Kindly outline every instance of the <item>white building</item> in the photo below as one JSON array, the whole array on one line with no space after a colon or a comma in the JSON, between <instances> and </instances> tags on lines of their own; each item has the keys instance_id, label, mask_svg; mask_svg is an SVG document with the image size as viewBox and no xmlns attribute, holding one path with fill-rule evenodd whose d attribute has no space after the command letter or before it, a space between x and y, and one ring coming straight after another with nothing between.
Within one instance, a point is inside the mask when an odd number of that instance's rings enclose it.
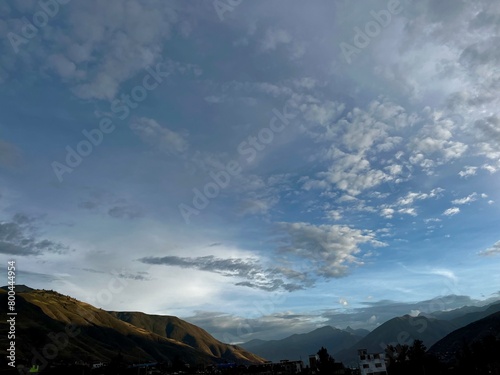
<instances>
[{"instance_id":1,"label":"white building","mask_svg":"<svg viewBox=\"0 0 500 375\"><path fill-rule=\"evenodd\" d=\"M381 353L372 354L368 354L366 349L358 349L359 360L359 364L361 375L387 375L387 371L385 361L385 354Z\"/></svg>"}]
</instances>

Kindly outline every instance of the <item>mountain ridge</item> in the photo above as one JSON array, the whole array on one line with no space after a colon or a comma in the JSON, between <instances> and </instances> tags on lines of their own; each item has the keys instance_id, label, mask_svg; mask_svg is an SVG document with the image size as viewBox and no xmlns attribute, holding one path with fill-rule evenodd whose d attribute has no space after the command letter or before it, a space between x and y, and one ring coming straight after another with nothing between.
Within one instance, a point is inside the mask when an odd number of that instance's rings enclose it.
<instances>
[{"instance_id":1,"label":"mountain ridge","mask_svg":"<svg viewBox=\"0 0 500 375\"><path fill-rule=\"evenodd\" d=\"M171 361L178 359L188 363L203 363L207 364L228 361L243 363L261 363L265 360L241 348L220 342L198 327L196 327L206 333L203 341L208 343L212 339L214 344L221 352L219 356L207 352L181 341L148 330L117 318L113 314L71 297L53 291L30 289L25 292L16 292L16 311L21 312L16 318L16 335L24 338L18 342L16 350L19 361L29 363L34 353L43 353L49 344L53 346L54 338L64 337L64 343L58 351L57 359L86 359L97 361L110 361L119 354L126 360L131 362L150 361ZM0 311L7 309L7 293L5 289L0 289ZM3 339L7 337L8 323L0 322L0 329ZM75 331L74 335L68 335L68 326Z\"/></svg>"},{"instance_id":2,"label":"mountain ridge","mask_svg":"<svg viewBox=\"0 0 500 375\"><path fill-rule=\"evenodd\" d=\"M311 354L315 354L321 347L325 347L331 353L340 348L345 348L353 344L361 338L361 336L357 336L349 332L330 326L323 326L307 333L298 334L294 334L279 340L252 340L246 343L240 344L240 346L270 360L277 361L285 359L297 360L301 358L305 360Z\"/></svg>"}]
</instances>

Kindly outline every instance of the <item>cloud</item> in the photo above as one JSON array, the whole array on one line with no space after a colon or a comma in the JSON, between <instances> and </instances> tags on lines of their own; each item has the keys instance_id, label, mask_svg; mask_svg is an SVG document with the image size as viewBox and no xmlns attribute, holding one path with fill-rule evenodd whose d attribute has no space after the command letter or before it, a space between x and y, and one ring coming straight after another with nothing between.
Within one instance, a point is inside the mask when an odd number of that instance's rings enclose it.
<instances>
[{"instance_id":1,"label":"cloud","mask_svg":"<svg viewBox=\"0 0 500 375\"><path fill-rule=\"evenodd\" d=\"M449 279L455 283L458 282L458 278L454 273L453 271L446 269L434 269L428 272L431 274L445 277Z\"/></svg>"},{"instance_id":2,"label":"cloud","mask_svg":"<svg viewBox=\"0 0 500 375\"><path fill-rule=\"evenodd\" d=\"M225 277L244 279L243 281L237 282L234 285L250 287L267 291L274 291L282 289L288 291L303 289L305 285L311 285L306 275L283 267L267 268L263 267L259 261L253 258L218 258L211 255L199 257L180 257L176 256L154 257L146 257L139 259L142 263L156 265L175 266L183 268L188 268L220 274ZM293 279L293 282L287 282L288 279Z\"/></svg>"},{"instance_id":3,"label":"cloud","mask_svg":"<svg viewBox=\"0 0 500 375\"><path fill-rule=\"evenodd\" d=\"M184 153L188 148L187 136L181 133L175 132L159 124L156 120L144 117L142 118L136 119L131 123L130 127L134 133L138 135L143 141L158 148L163 151L178 155Z\"/></svg>"},{"instance_id":4,"label":"cloud","mask_svg":"<svg viewBox=\"0 0 500 375\"><path fill-rule=\"evenodd\" d=\"M292 38L288 32L282 29L274 28L270 28L266 31L261 43L261 51L271 51L276 49L279 44L288 44L292 42Z\"/></svg>"},{"instance_id":5,"label":"cloud","mask_svg":"<svg viewBox=\"0 0 500 375\"><path fill-rule=\"evenodd\" d=\"M406 214L412 216L417 216L417 212L416 212L415 208L401 208L400 210L399 208L397 212L401 214Z\"/></svg>"},{"instance_id":6,"label":"cloud","mask_svg":"<svg viewBox=\"0 0 500 375\"><path fill-rule=\"evenodd\" d=\"M271 208L277 204L280 199L276 196L269 197L265 197L250 199L246 199L241 203L239 208L240 214L245 215L260 215L267 214Z\"/></svg>"},{"instance_id":7,"label":"cloud","mask_svg":"<svg viewBox=\"0 0 500 375\"><path fill-rule=\"evenodd\" d=\"M110 208L108 212L109 215L115 218L121 218L132 219L139 218L143 216L143 211L138 208L130 206L117 206Z\"/></svg>"},{"instance_id":8,"label":"cloud","mask_svg":"<svg viewBox=\"0 0 500 375\"><path fill-rule=\"evenodd\" d=\"M135 219L143 217L144 213L143 209L133 204L130 204L126 199L118 197L113 193L102 190L92 190L89 194L88 198L78 204L78 207L82 209L87 210L93 213L104 213L114 218L121 219Z\"/></svg>"},{"instance_id":9,"label":"cloud","mask_svg":"<svg viewBox=\"0 0 500 375\"><path fill-rule=\"evenodd\" d=\"M372 188L384 182L392 179L389 175L380 170L372 169L369 161L362 153L354 154L349 154L337 149L331 152L332 158L332 163L328 171L320 172L317 175L318 180L309 180L305 182L304 189L308 190L312 188L324 188L333 185L340 190L346 191L350 195L355 196L359 195L365 190Z\"/></svg>"},{"instance_id":10,"label":"cloud","mask_svg":"<svg viewBox=\"0 0 500 375\"><path fill-rule=\"evenodd\" d=\"M468 177L476 175L476 174L478 167L468 166L464 166L465 169L459 172L459 176L463 178L468 178Z\"/></svg>"},{"instance_id":11,"label":"cloud","mask_svg":"<svg viewBox=\"0 0 500 375\"><path fill-rule=\"evenodd\" d=\"M475 125L483 134L486 140L492 141L496 143L496 144L500 144L500 118L497 116L491 116L477 121L476 121Z\"/></svg>"},{"instance_id":12,"label":"cloud","mask_svg":"<svg viewBox=\"0 0 500 375\"><path fill-rule=\"evenodd\" d=\"M430 172L435 167L446 163L464 156L469 147L468 145L456 139L458 134L460 134L460 129L458 124L450 118L442 117L440 113L428 110L424 114L426 123L417 133L414 139L410 144L412 151L412 163L417 164Z\"/></svg>"},{"instance_id":13,"label":"cloud","mask_svg":"<svg viewBox=\"0 0 500 375\"><path fill-rule=\"evenodd\" d=\"M9 221L0 222L0 253L19 256L40 255L47 253L63 254L69 251L69 247L57 242L46 239L40 238L36 224L35 226L36 219L18 213Z\"/></svg>"},{"instance_id":14,"label":"cloud","mask_svg":"<svg viewBox=\"0 0 500 375\"><path fill-rule=\"evenodd\" d=\"M281 239L283 243L278 249L279 254L296 258L304 267L320 277L327 279L344 277L349 274L349 266L354 265L362 265L363 263L357 255L361 252L360 245L369 244L376 246L384 246L384 244L376 240L373 232L354 229L347 226L333 225L315 225L299 222L297 223L282 223L278 224L278 233L282 236Z\"/></svg>"},{"instance_id":15,"label":"cloud","mask_svg":"<svg viewBox=\"0 0 500 375\"><path fill-rule=\"evenodd\" d=\"M177 21L176 13L171 5L155 0L148 0L140 2L124 2L113 0L104 3L93 0L83 3L73 2L66 8L68 12L66 22L72 25L69 29L58 28L55 23L50 25L55 29L45 37L47 41L46 45L54 45L45 52L49 58L45 60L47 65L63 79L73 84L73 92L82 99L113 99L122 83L128 80L160 57L166 41L171 35L173 26Z\"/></svg>"},{"instance_id":16,"label":"cloud","mask_svg":"<svg viewBox=\"0 0 500 375\"><path fill-rule=\"evenodd\" d=\"M329 124L340 116L345 109L345 104L331 101L323 101L320 103L307 103L301 104L299 108L303 114L304 118L308 121L312 123L311 126L315 126L319 125L324 126L328 126Z\"/></svg>"},{"instance_id":17,"label":"cloud","mask_svg":"<svg viewBox=\"0 0 500 375\"><path fill-rule=\"evenodd\" d=\"M432 189L429 193L421 193L409 192L406 196L399 199L397 203L400 205L410 205L414 203L414 201L419 200L423 200L438 197L440 196L440 193L444 192L444 188L434 188L436 189Z\"/></svg>"},{"instance_id":18,"label":"cloud","mask_svg":"<svg viewBox=\"0 0 500 375\"><path fill-rule=\"evenodd\" d=\"M460 212L460 208L456 207L453 207L448 209L443 212L443 215L448 216L452 216L458 214Z\"/></svg>"},{"instance_id":19,"label":"cloud","mask_svg":"<svg viewBox=\"0 0 500 375\"><path fill-rule=\"evenodd\" d=\"M409 207L417 201L427 200L428 199L441 197L441 193L445 191L445 189L439 187L432 189L429 193L415 192L408 192L405 196L398 198L395 204L384 204L379 207L381 216L390 219L394 216L395 213L404 214L412 216L417 216L417 210L413 207Z\"/></svg>"},{"instance_id":20,"label":"cloud","mask_svg":"<svg viewBox=\"0 0 500 375\"><path fill-rule=\"evenodd\" d=\"M392 208L383 208L380 213L380 215L386 218L390 218L389 219L393 217L395 210Z\"/></svg>"},{"instance_id":21,"label":"cloud","mask_svg":"<svg viewBox=\"0 0 500 375\"><path fill-rule=\"evenodd\" d=\"M500 255L500 241L498 241L491 247L485 250L480 252L479 255L484 256L491 256Z\"/></svg>"},{"instance_id":22,"label":"cloud","mask_svg":"<svg viewBox=\"0 0 500 375\"><path fill-rule=\"evenodd\" d=\"M121 85L155 62L161 60L166 44L174 33L185 36L190 27L188 17L179 22L181 7L158 0L125 1L111 0L105 2L91 0L84 2L73 2L60 6L60 13L50 20L43 32L38 32L28 47L23 44L19 45L20 53L14 54L10 43L4 43L9 53L3 54L0 63L8 73L21 66L37 66L43 75L56 76L68 85L73 93L80 98L91 100L112 100L118 92ZM7 8L4 27L9 27L9 31L21 34L23 22L18 12L11 11ZM21 11L34 15L38 9L33 1L30 10Z\"/></svg>"},{"instance_id":23,"label":"cloud","mask_svg":"<svg viewBox=\"0 0 500 375\"><path fill-rule=\"evenodd\" d=\"M86 272L98 274L111 275L118 278L125 279L141 281L146 281L151 279L148 272L142 271L134 272L128 271L122 268L122 269L113 272L97 270L92 268L79 268Z\"/></svg>"},{"instance_id":24,"label":"cloud","mask_svg":"<svg viewBox=\"0 0 500 375\"><path fill-rule=\"evenodd\" d=\"M314 188L325 189L333 188L344 191L351 196L357 196L368 190L387 182L395 181L403 171L402 160L386 167L380 165L380 154L392 151L403 139L398 133L415 122L415 116L407 114L403 108L394 103L387 101L372 101L365 110L356 107L344 114L345 104L333 102L325 109L322 105L314 104L316 108L303 105L296 105L304 113L306 134L319 144L316 158L325 162L326 166L312 178L304 179L303 189L309 190ZM341 113L341 118L335 121Z\"/></svg>"},{"instance_id":25,"label":"cloud","mask_svg":"<svg viewBox=\"0 0 500 375\"><path fill-rule=\"evenodd\" d=\"M468 196L460 199L456 199L452 201L452 204L457 205L461 205L473 202L477 200L477 193L474 192Z\"/></svg>"},{"instance_id":26,"label":"cloud","mask_svg":"<svg viewBox=\"0 0 500 375\"><path fill-rule=\"evenodd\" d=\"M342 211L340 210L331 210L327 211L327 217L332 220L334 221L338 221L338 220L342 219Z\"/></svg>"}]
</instances>

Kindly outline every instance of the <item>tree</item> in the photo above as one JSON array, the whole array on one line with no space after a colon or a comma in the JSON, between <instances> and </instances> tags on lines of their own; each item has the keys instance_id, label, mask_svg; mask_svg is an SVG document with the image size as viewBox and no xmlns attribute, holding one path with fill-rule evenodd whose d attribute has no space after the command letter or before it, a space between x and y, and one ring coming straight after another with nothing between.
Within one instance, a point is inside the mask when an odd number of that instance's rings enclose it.
<instances>
[{"instance_id":1,"label":"tree","mask_svg":"<svg viewBox=\"0 0 500 375\"><path fill-rule=\"evenodd\" d=\"M426 374L425 362L426 358L426 348L422 340L414 340L412 346L398 344L397 346L388 345L385 350L389 363L388 370L390 375L397 375L402 374L406 375L413 374L417 375Z\"/></svg>"},{"instance_id":2,"label":"tree","mask_svg":"<svg viewBox=\"0 0 500 375\"><path fill-rule=\"evenodd\" d=\"M323 347L321 347L321 349L317 352L318 358L319 356L318 364L318 368L320 372L320 373L327 374L331 374L335 372L336 370L343 369L344 367L342 363L336 363L333 357L329 355L327 349Z\"/></svg>"}]
</instances>

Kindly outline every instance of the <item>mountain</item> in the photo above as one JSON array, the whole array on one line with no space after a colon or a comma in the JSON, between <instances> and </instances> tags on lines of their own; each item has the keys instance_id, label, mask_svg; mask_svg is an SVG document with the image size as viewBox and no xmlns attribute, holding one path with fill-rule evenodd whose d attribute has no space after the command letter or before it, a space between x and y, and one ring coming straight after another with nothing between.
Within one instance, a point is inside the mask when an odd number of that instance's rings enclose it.
<instances>
[{"instance_id":1,"label":"mountain","mask_svg":"<svg viewBox=\"0 0 500 375\"><path fill-rule=\"evenodd\" d=\"M345 330L345 331L353 334L360 337L364 337L367 336L370 332L369 330L360 328L361 329L352 329L349 325Z\"/></svg>"},{"instance_id":2,"label":"mountain","mask_svg":"<svg viewBox=\"0 0 500 375\"><path fill-rule=\"evenodd\" d=\"M461 316L459 316L451 320L457 327L463 327L471 323L481 319L488 316L492 314L500 311L500 303L496 303L483 307L480 311L470 312Z\"/></svg>"},{"instance_id":3,"label":"mountain","mask_svg":"<svg viewBox=\"0 0 500 375\"><path fill-rule=\"evenodd\" d=\"M241 362L259 362L261 359L237 346L225 344L217 340L207 332L201 328L173 316L151 315L140 312L108 312L113 316L123 321L131 324L137 327L164 337L178 341L188 345L209 355L231 361L237 360Z\"/></svg>"},{"instance_id":4,"label":"mountain","mask_svg":"<svg viewBox=\"0 0 500 375\"><path fill-rule=\"evenodd\" d=\"M129 323L119 319L113 314L88 304L52 291L27 289L27 292L21 292L16 287L16 310L18 314L16 318L16 352L19 363L30 363L32 358L37 354L40 362L51 356L42 353L53 353L47 350L57 344L56 359L61 360L112 361L119 353L124 361L132 362L181 360L187 363L214 363L228 361L243 363L262 363L263 359L237 347L221 343L199 328L191 325L190 331L193 335L192 343L201 342L218 349L213 352L208 352L201 347L194 347L186 343ZM7 347L8 324L4 319L0 324L0 342L3 347ZM0 312L6 313L7 301L7 292L0 288ZM182 331L186 328L176 328L175 323L185 327L188 323L176 318L171 320L171 331Z\"/></svg>"},{"instance_id":5,"label":"mountain","mask_svg":"<svg viewBox=\"0 0 500 375\"><path fill-rule=\"evenodd\" d=\"M267 341L259 340L253 340L240 345L245 349L249 350L258 355L273 361L277 361L285 359L294 360L299 360L301 357L306 363L310 354L316 354L321 347L325 347L330 353L349 347L359 340L361 337L345 331L330 326L326 326L304 334L295 334L280 340L271 340Z\"/></svg>"},{"instance_id":6,"label":"mountain","mask_svg":"<svg viewBox=\"0 0 500 375\"><path fill-rule=\"evenodd\" d=\"M450 353L452 355L463 347L464 343L469 344L491 335L500 340L500 312L497 311L483 318L458 329L450 333L430 347L428 351L429 353L438 355L441 357L449 357Z\"/></svg>"},{"instance_id":7,"label":"mountain","mask_svg":"<svg viewBox=\"0 0 500 375\"><path fill-rule=\"evenodd\" d=\"M480 306L463 306L463 307L447 311L436 311L429 314L421 314L423 315L441 320L448 320L453 322L459 326L464 326L474 321L482 318L496 311L500 311L500 303L498 300L492 303Z\"/></svg>"},{"instance_id":8,"label":"mountain","mask_svg":"<svg viewBox=\"0 0 500 375\"><path fill-rule=\"evenodd\" d=\"M384 323L375 329L363 338L347 349L336 352L334 352L333 357L347 364L357 361L357 349L366 349L370 352L375 353L379 353L384 352L386 346L390 344L405 343L411 345L415 339L419 339L423 341L426 346L429 347L449 333L453 331L456 327L452 322L428 318L423 316L413 317L407 315L394 318Z\"/></svg>"},{"instance_id":9,"label":"mountain","mask_svg":"<svg viewBox=\"0 0 500 375\"><path fill-rule=\"evenodd\" d=\"M264 344L268 342L269 341L258 339L254 339L252 340L240 345L241 346L243 346L244 344L245 349L250 350L252 350L252 348L257 347Z\"/></svg>"}]
</instances>

